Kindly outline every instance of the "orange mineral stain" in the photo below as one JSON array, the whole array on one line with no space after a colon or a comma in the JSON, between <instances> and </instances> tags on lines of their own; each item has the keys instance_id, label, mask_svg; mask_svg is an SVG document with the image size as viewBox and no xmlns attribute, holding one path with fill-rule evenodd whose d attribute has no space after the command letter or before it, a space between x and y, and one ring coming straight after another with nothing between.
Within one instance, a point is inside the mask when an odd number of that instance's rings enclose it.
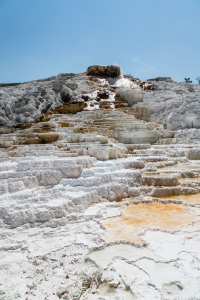
<instances>
[{"instance_id":1,"label":"orange mineral stain","mask_svg":"<svg viewBox=\"0 0 200 300\"><path fill-rule=\"evenodd\" d=\"M190 203L200 204L200 194L196 194L194 195L181 195L173 196L175 195L164 197L160 197L158 198L165 199L169 199L178 200Z\"/></svg>"},{"instance_id":2,"label":"orange mineral stain","mask_svg":"<svg viewBox=\"0 0 200 300\"><path fill-rule=\"evenodd\" d=\"M103 224L106 228L106 232L102 236L106 241L117 240L126 240L134 242L139 243L143 242L142 238L138 235L143 228L149 228L170 230L172 231L177 230L181 226L187 225L200 219L196 216L191 214L190 211L185 210L183 205L171 204L164 204L156 202L148 203L134 204L127 206L124 210L124 215L120 217L117 217L106 220Z\"/></svg>"}]
</instances>

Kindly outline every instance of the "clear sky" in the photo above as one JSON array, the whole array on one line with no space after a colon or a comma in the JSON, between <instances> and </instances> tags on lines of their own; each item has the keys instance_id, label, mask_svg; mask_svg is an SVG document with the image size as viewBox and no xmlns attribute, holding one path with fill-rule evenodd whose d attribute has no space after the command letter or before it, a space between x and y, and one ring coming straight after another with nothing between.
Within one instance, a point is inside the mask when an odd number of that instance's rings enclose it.
<instances>
[{"instance_id":1,"label":"clear sky","mask_svg":"<svg viewBox=\"0 0 200 300\"><path fill-rule=\"evenodd\" d=\"M116 64L121 66L124 74L130 74L143 80L160 76L172 77L174 81L183 81L185 77L190 77L196 83L195 78L200 75L200 0L87 0L0 0L0 82L21 82L48 77L62 73L74 72L72 73L85 72L88 66L96 64Z\"/></svg>"}]
</instances>

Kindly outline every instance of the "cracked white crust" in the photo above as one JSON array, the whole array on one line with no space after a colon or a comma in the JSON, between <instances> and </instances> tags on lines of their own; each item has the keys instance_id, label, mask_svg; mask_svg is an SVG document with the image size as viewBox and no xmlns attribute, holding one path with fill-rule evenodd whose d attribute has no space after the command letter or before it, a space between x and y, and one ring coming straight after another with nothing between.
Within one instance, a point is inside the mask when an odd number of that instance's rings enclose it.
<instances>
[{"instance_id":1,"label":"cracked white crust","mask_svg":"<svg viewBox=\"0 0 200 300\"><path fill-rule=\"evenodd\" d=\"M200 152L196 132L195 146L191 144L191 140L185 140L189 144L175 145L150 145L149 142L156 141L162 132L163 138L171 138L173 132L160 127L154 123L148 123L138 120L132 115L119 110L95 110L97 91L90 92L90 102L94 104L91 108L76 115L51 115L48 121L32 124L31 128L2 135L0 158L0 299L5 300L21 299L32 300L37 299L54 300L62 299L75 300L123 300L130 299L192 300L200 300L200 286L199 281L200 271L200 242L199 238L200 226L200 182L199 177L200 165L198 160L192 161L187 160L199 158ZM149 215L142 219L141 226L132 224L126 227L121 221L127 217L126 210L140 206L143 211L149 205L174 206L173 218L176 214L176 209L180 209L176 227L171 227L172 219L166 221L164 209L159 215L160 224L148 222L152 217L153 211L149 209ZM123 225L123 230L130 235L130 239L109 232L108 222L119 220L118 228ZM120 78L118 82L109 82L117 87L125 86L131 80ZM40 136L53 144L31 145L31 142L38 142ZM114 92L110 92L109 97L106 101L114 105ZM178 133L176 142L185 139L184 132ZM107 88L108 83L103 78L98 84ZM51 128L49 132L36 133L45 128ZM19 145L28 140L29 145ZM158 99L161 92L154 92ZM151 95L143 100L152 99ZM184 220L185 216L189 216L188 220Z\"/></svg>"}]
</instances>

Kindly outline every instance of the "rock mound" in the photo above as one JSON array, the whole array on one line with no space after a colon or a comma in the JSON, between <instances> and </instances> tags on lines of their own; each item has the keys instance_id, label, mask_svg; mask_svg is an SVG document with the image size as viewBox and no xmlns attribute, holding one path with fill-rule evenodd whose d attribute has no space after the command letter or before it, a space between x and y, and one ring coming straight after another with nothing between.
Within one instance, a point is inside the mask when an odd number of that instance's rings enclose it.
<instances>
[{"instance_id":1,"label":"rock mound","mask_svg":"<svg viewBox=\"0 0 200 300\"><path fill-rule=\"evenodd\" d=\"M122 74L121 68L119 66L113 65L105 66L107 65L96 65L88 67L86 74L87 75L103 76L110 77L117 77Z\"/></svg>"}]
</instances>

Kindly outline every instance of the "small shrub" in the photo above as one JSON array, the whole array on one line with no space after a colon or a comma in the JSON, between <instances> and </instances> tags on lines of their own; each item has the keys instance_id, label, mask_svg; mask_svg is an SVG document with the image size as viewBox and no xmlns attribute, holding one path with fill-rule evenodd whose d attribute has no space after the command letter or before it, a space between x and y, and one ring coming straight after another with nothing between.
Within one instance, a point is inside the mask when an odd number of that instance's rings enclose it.
<instances>
[{"instance_id":1,"label":"small shrub","mask_svg":"<svg viewBox=\"0 0 200 300\"><path fill-rule=\"evenodd\" d=\"M199 86L200 84L200 79L199 75L196 79L198 83Z\"/></svg>"},{"instance_id":2,"label":"small shrub","mask_svg":"<svg viewBox=\"0 0 200 300\"><path fill-rule=\"evenodd\" d=\"M193 82L189 79L191 78L184 78L185 82L190 83L191 83Z\"/></svg>"},{"instance_id":3,"label":"small shrub","mask_svg":"<svg viewBox=\"0 0 200 300\"><path fill-rule=\"evenodd\" d=\"M133 77L130 72L129 74L126 75L133 78Z\"/></svg>"}]
</instances>

